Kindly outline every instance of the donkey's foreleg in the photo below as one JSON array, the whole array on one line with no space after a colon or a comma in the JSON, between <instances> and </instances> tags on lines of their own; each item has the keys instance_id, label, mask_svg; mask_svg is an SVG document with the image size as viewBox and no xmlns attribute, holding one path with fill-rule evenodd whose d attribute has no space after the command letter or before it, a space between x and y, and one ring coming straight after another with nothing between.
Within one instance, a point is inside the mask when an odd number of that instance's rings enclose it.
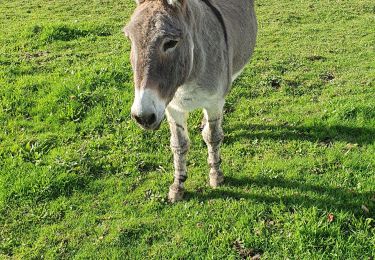
<instances>
[{"instance_id":1,"label":"donkey's foreleg","mask_svg":"<svg viewBox=\"0 0 375 260\"><path fill-rule=\"evenodd\" d=\"M184 191L184 183L187 179L186 160L186 156L189 149L189 143L190 143L187 130L187 113L177 111L171 108L167 108L167 118L170 126L171 136L171 148L173 153L174 161L174 183L170 187L168 198L172 202L180 201L183 197Z\"/></svg>"},{"instance_id":2,"label":"donkey's foreleg","mask_svg":"<svg viewBox=\"0 0 375 260\"><path fill-rule=\"evenodd\" d=\"M222 128L222 124L223 110L224 100L218 105L213 108L204 110L205 122L206 122L202 133L203 138L208 148L208 163L211 167L209 176L210 178L210 186L214 187L214 188L218 186L224 181L224 177L220 167L221 160L220 155L220 146L223 140L224 136Z\"/></svg>"}]
</instances>

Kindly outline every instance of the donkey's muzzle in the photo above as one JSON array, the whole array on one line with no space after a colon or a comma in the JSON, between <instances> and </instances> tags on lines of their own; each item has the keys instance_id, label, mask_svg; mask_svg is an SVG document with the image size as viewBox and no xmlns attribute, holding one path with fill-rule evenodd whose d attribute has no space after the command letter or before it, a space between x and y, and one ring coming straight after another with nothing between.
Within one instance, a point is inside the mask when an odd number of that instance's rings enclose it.
<instances>
[{"instance_id":1,"label":"donkey's muzzle","mask_svg":"<svg viewBox=\"0 0 375 260\"><path fill-rule=\"evenodd\" d=\"M134 114L132 114L132 116L138 124L139 124L143 127L147 129L155 129L156 127L155 125L157 118L155 114L156 113L152 113L152 114L141 115L141 116Z\"/></svg>"},{"instance_id":2,"label":"donkey's muzzle","mask_svg":"<svg viewBox=\"0 0 375 260\"><path fill-rule=\"evenodd\" d=\"M158 129L164 116L165 106L164 100L160 99L156 91L151 89L145 88L140 89L136 88L135 94L135 98L131 110L131 114L133 119L143 128L149 130L154 130Z\"/></svg>"}]
</instances>

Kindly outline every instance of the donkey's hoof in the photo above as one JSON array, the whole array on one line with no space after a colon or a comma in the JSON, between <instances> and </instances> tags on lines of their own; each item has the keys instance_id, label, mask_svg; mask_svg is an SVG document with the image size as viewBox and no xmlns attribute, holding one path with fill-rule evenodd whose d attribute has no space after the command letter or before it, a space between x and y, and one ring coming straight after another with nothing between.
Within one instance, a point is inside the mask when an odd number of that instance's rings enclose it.
<instances>
[{"instance_id":1,"label":"donkey's hoof","mask_svg":"<svg viewBox=\"0 0 375 260\"><path fill-rule=\"evenodd\" d=\"M210 179L210 185L212 188L216 188L220 186L224 181L224 176L222 172L220 171L211 171L209 175Z\"/></svg>"},{"instance_id":2,"label":"donkey's hoof","mask_svg":"<svg viewBox=\"0 0 375 260\"><path fill-rule=\"evenodd\" d=\"M174 184L172 186L171 184L169 191L168 198L171 203L174 203L182 200L183 198L184 192L184 188L182 188Z\"/></svg>"}]
</instances>

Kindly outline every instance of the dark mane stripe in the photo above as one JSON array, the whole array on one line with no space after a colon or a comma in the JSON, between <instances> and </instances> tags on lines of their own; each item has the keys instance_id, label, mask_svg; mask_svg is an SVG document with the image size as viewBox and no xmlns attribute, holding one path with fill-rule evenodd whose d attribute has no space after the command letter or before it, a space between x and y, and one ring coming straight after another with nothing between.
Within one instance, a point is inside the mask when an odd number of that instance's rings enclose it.
<instances>
[{"instance_id":1,"label":"dark mane stripe","mask_svg":"<svg viewBox=\"0 0 375 260\"><path fill-rule=\"evenodd\" d=\"M209 1L211 0L202 0L213 12L218 19L221 25L224 32L224 36L226 45L228 48L228 39L226 27L222 15L218 9Z\"/></svg>"}]
</instances>

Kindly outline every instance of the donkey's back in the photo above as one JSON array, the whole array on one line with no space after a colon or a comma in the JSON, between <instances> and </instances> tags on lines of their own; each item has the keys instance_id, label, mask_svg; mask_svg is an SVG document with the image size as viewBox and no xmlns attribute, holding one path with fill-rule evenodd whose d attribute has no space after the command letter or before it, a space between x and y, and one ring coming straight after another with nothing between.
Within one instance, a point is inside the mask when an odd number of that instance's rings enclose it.
<instances>
[{"instance_id":1,"label":"donkey's back","mask_svg":"<svg viewBox=\"0 0 375 260\"><path fill-rule=\"evenodd\" d=\"M222 14L226 28L228 37L228 44L229 50L228 50L232 60L232 71L234 75L240 72L249 60L253 52L256 43L257 27L257 22L254 7L254 0L219 0L215 1L211 0L218 8Z\"/></svg>"},{"instance_id":2,"label":"donkey's back","mask_svg":"<svg viewBox=\"0 0 375 260\"><path fill-rule=\"evenodd\" d=\"M192 81L204 88L210 95L214 93L225 96L227 94L233 79L237 77L251 57L255 46L257 30L257 24L253 0L192 0L188 2L188 10L191 14L189 21L192 25L190 30L193 35L193 45L196 50L195 53L193 70L187 81ZM193 25L198 24L198 26Z\"/></svg>"}]
</instances>

